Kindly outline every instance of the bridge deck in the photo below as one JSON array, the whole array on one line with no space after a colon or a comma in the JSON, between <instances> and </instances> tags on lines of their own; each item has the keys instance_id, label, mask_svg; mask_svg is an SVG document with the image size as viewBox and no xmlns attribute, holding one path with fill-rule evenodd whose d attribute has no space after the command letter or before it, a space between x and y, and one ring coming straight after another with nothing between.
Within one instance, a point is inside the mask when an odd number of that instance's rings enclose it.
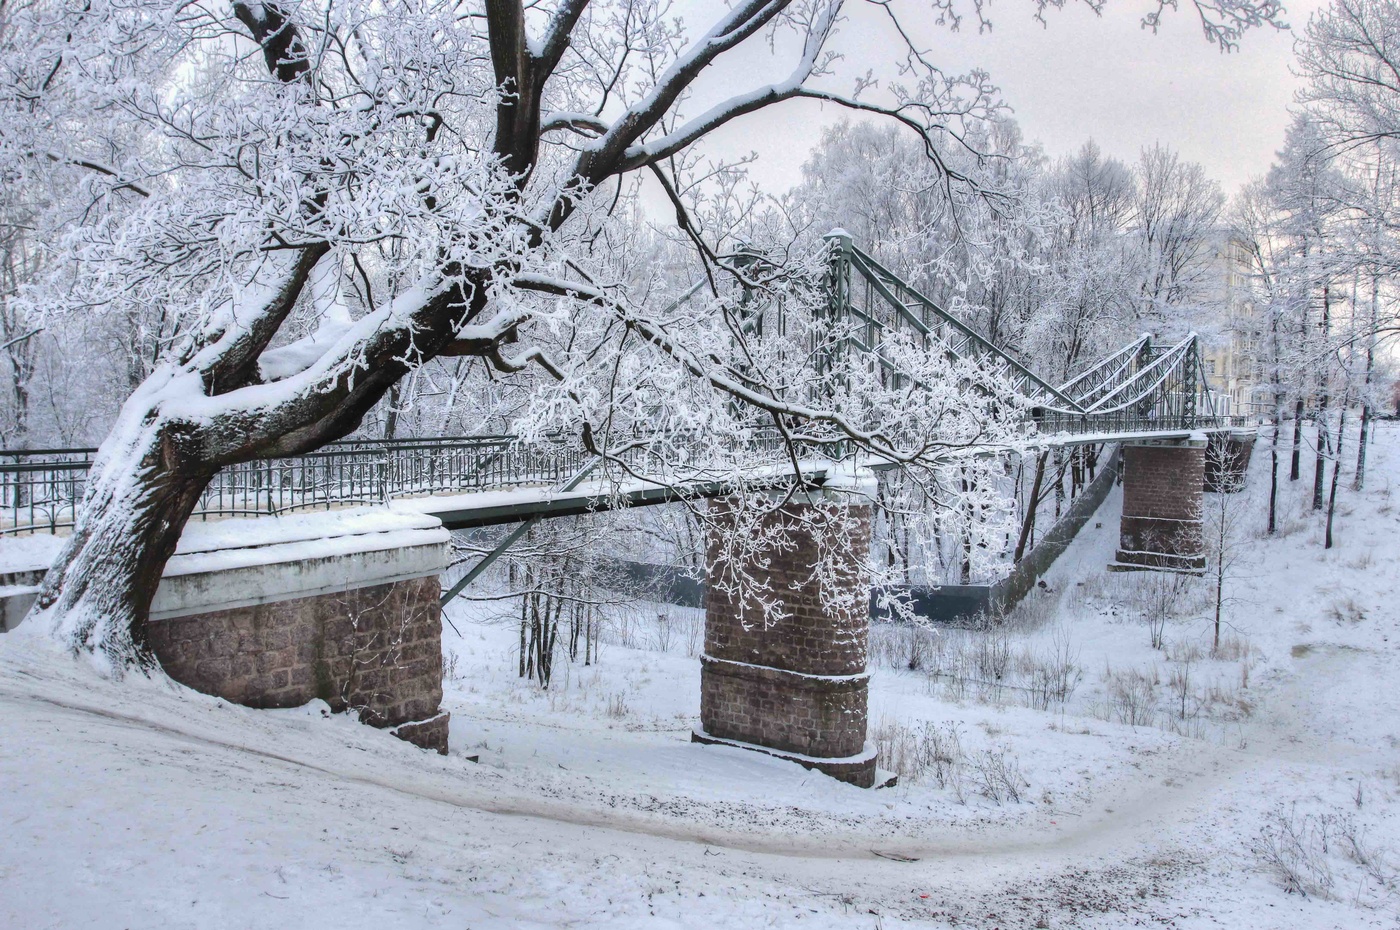
<instances>
[{"instance_id":1,"label":"bridge deck","mask_svg":"<svg viewBox=\"0 0 1400 930\"><path fill-rule=\"evenodd\" d=\"M571 490L561 490L559 486L541 484L491 491L475 491L460 494L394 498L389 505L392 510L430 515L439 518L448 529L464 529L514 523L533 519L579 515L617 509L673 503L683 497L693 499L721 496L734 490L733 480L701 480L674 486L639 481L610 488L593 481ZM1065 434L1046 438L1037 448L1105 443L1181 441L1236 427L1221 427L1202 430L1179 429L1098 434ZM745 479L748 486L783 485L795 480L792 471L784 471ZM819 486L826 481L828 465L821 462L803 462L803 476L808 484ZM977 456L1005 454L1005 448L970 447L948 457ZM871 460L860 463L878 472L895 468L891 463Z\"/></svg>"},{"instance_id":2,"label":"bridge deck","mask_svg":"<svg viewBox=\"0 0 1400 930\"><path fill-rule=\"evenodd\" d=\"M561 448L555 452L516 446L509 437L466 437L456 440L407 440L395 443L351 443L295 459L250 462L221 472L196 511L196 518L244 517L389 504L395 510L438 516L448 528L459 529L673 502L682 497L709 498L732 492L734 475L692 476L663 483L638 480L620 485L591 479L592 464L576 450ZM0 535L64 532L74 524L94 450L45 450L30 452L0 452ZM1171 441L1237 427L1221 424L1203 429L1178 428L1091 432L1065 432L1038 437L1030 448L1050 448L1125 441ZM791 483L796 477L786 460L781 465L755 467L742 477L747 486ZM824 483L828 459L801 462L803 481L815 485ZM973 446L944 453L949 458L1006 454L1007 448ZM896 467L889 461L870 459L857 463L879 472Z\"/></svg>"}]
</instances>

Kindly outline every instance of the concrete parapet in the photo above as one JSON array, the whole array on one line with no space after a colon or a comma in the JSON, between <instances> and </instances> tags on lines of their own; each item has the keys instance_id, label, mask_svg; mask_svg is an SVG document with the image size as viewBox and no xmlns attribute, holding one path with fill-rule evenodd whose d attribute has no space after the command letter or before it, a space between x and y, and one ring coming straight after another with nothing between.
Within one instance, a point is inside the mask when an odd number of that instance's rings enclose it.
<instances>
[{"instance_id":1,"label":"concrete parapet","mask_svg":"<svg viewBox=\"0 0 1400 930\"><path fill-rule=\"evenodd\" d=\"M314 514L190 523L167 565L144 629L144 642L175 682L253 708L287 708L322 698L336 711L356 710L361 720L423 747L447 752L448 714L441 712L442 676L440 573L446 569L450 534L432 517L367 508Z\"/></svg>"}]
</instances>

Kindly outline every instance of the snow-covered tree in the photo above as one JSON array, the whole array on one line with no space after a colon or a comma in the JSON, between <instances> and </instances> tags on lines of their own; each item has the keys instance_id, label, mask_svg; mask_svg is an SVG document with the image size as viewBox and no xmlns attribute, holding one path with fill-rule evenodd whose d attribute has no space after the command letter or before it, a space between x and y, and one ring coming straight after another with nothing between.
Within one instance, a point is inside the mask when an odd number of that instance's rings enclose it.
<instances>
[{"instance_id":1,"label":"snow-covered tree","mask_svg":"<svg viewBox=\"0 0 1400 930\"><path fill-rule=\"evenodd\" d=\"M1350 183L1338 188L1337 198L1351 228L1333 244L1333 251L1370 285L1365 309L1353 314L1353 348L1364 358L1361 382L1352 386L1362 405L1362 430L1358 447L1355 486L1359 488L1364 480L1368 433L1380 385L1376 377L1377 349L1397 332L1395 301L1383 296L1382 279L1392 278L1400 264L1400 204L1395 201L1395 167L1400 155L1400 7L1380 0L1336 0L1311 18L1298 48L1300 70L1307 82L1298 95L1306 118L1317 128L1317 156L1334 164Z\"/></svg>"},{"instance_id":2,"label":"snow-covered tree","mask_svg":"<svg viewBox=\"0 0 1400 930\"><path fill-rule=\"evenodd\" d=\"M1218 183L1208 177L1200 164L1183 161L1177 152L1159 143L1143 150L1135 170L1137 190L1133 222L1140 272L1141 315L1149 321L1180 331L1201 328L1202 321L1219 318L1217 270L1212 259L1218 246L1220 220L1225 200Z\"/></svg>"},{"instance_id":3,"label":"snow-covered tree","mask_svg":"<svg viewBox=\"0 0 1400 930\"><path fill-rule=\"evenodd\" d=\"M769 300L807 301L803 274L787 268L714 290L705 305L665 316L633 295L650 292L585 246L603 233L618 185L640 172L666 181L665 167L714 130L790 99L812 99L893 120L917 137L951 184L965 182L944 157L946 147L969 143L967 124L997 106L985 74L946 72L917 45L893 5L817 0L743 0L681 21L664 0L244 2L12 0L0 8L0 167L6 182L43 185L63 226L52 277L28 293L31 306L131 319L155 340L156 360L126 402L94 465L78 525L47 576L36 610L65 642L119 666L141 660L142 626L163 567L201 493L221 467L256 458L297 454L347 434L409 373L439 355L479 359L505 377L537 372L555 381L519 423L527 438L569 423L591 451L673 468L689 451L682 437L702 430L735 458L760 416L794 443L842 440L913 463L935 452L928 429L956 444L984 434L952 424L957 378L911 345L889 348L914 379L946 386L937 402L914 401L853 364L839 398L813 393L789 346L745 340L730 292L763 288ZM891 81L839 75L840 18L860 11L886 22L899 72ZM1220 0L1198 6L1208 39L1229 48L1249 26L1278 21L1274 0ZM704 100L702 74L752 74L755 53L784 68L720 100ZM933 9L956 20L957 4L936 3Z\"/></svg>"},{"instance_id":4,"label":"snow-covered tree","mask_svg":"<svg viewBox=\"0 0 1400 930\"><path fill-rule=\"evenodd\" d=\"M1400 141L1400 7L1387 0L1332 0L1331 4L1312 16L1298 45L1298 67L1306 82L1298 97L1329 141L1333 153L1367 146L1379 141Z\"/></svg>"}]
</instances>

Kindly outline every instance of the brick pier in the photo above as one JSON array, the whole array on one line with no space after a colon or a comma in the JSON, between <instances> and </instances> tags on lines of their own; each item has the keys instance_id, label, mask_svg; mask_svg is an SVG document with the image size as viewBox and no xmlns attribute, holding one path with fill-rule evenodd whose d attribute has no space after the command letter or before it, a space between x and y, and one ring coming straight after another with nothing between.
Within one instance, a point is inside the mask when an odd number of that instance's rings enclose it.
<instances>
[{"instance_id":1,"label":"brick pier","mask_svg":"<svg viewBox=\"0 0 1400 930\"><path fill-rule=\"evenodd\" d=\"M871 526L872 477L865 474L834 489L802 493L762 518L760 533L780 532L787 542L747 556L751 564L742 566L769 589L760 596L777 607L778 618L766 617L755 596L739 598L729 586L725 540L741 523L732 500L712 500L707 559L710 575L706 605L705 651L701 671L701 727L694 734L695 741L726 744L773 754L864 788L876 781L876 753L867 743L869 580L867 563ZM825 570L818 553L827 553Z\"/></svg>"},{"instance_id":2,"label":"brick pier","mask_svg":"<svg viewBox=\"0 0 1400 930\"><path fill-rule=\"evenodd\" d=\"M1202 534L1203 493L1207 440L1203 434L1186 440L1128 444L1123 447L1123 503L1120 530L1120 544L1115 560L1107 567L1120 571L1147 570L1204 571L1205 561Z\"/></svg>"}]
</instances>

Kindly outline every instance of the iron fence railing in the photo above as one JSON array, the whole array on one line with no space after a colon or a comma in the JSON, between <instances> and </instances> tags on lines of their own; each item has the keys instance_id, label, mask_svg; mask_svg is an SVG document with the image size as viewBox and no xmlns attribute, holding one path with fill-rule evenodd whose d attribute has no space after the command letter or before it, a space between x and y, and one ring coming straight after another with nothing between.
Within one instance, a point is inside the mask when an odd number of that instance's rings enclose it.
<instances>
[{"instance_id":1,"label":"iron fence railing","mask_svg":"<svg viewBox=\"0 0 1400 930\"><path fill-rule=\"evenodd\" d=\"M394 499L539 487L557 488L585 469L596 456L562 436L526 443L511 436L491 436L342 441L300 456L243 462L222 468L205 489L193 515L195 519L273 515L338 507L383 504ZM96 449L48 450L0 450L0 536L68 530L74 526ZM636 436L630 443L613 436L622 451L607 457L617 476L654 476L658 482L680 485L714 479L702 464L708 460L701 437L669 436L661 447ZM741 452L758 464L786 451L778 435L758 432ZM800 454L835 454L833 448L801 449ZM690 466L674 464L688 459Z\"/></svg>"},{"instance_id":2,"label":"iron fence railing","mask_svg":"<svg viewBox=\"0 0 1400 930\"><path fill-rule=\"evenodd\" d=\"M1192 430L1210 430L1246 427L1248 418L1244 416L1203 416L1170 410L1154 410L1145 413L1119 411L1103 414L1078 415L1055 411L1033 412L1032 419L1040 433L1047 435L1066 434L1073 436L1101 435L1110 442L1115 436L1154 433L1171 433Z\"/></svg>"},{"instance_id":3,"label":"iron fence railing","mask_svg":"<svg viewBox=\"0 0 1400 930\"><path fill-rule=\"evenodd\" d=\"M507 435L395 440L357 440L330 444L321 450L295 457L250 461L223 468L204 490L194 515L196 519L274 515L336 507L384 504L393 499L448 494L466 494L529 487L558 487L585 468L593 455L563 438L524 444ZM0 536L64 531L75 525L95 449L49 450L0 450ZM1032 410L1031 419L1040 434L1110 435L1245 426L1245 417L1202 417L1169 400L1145 412L1121 411L1105 414L1074 414L1052 410ZM658 482L679 485L704 480L704 454L695 448L689 472L669 468L664 476L657 472L667 458L684 458L688 443L671 437L662 451L639 441L612 461L636 476L655 475ZM778 434L757 433L744 451L755 461L788 462L786 447ZM842 457L841 443L812 447L802 444L798 456Z\"/></svg>"},{"instance_id":4,"label":"iron fence railing","mask_svg":"<svg viewBox=\"0 0 1400 930\"><path fill-rule=\"evenodd\" d=\"M394 498L556 485L578 471L590 456L583 450L563 440L524 444L507 435L396 440L353 440L329 444L321 450L294 457L248 461L220 469L203 493L194 513L195 519L270 515L347 506L383 504ZM96 450L86 449L0 450L0 535L61 531L73 528Z\"/></svg>"},{"instance_id":5,"label":"iron fence railing","mask_svg":"<svg viewBox=\"0 0 1400 930\"><path fill-rule=\"evenodd\" d=\"M40 532L55 533L72 527L85 489L91 458L62 459L55 457L45 460L29 461L6 453L0 464L0 499L4 508L3 523L0 527L0 534L22 532Z\"/></svg>"}]
</instances>

